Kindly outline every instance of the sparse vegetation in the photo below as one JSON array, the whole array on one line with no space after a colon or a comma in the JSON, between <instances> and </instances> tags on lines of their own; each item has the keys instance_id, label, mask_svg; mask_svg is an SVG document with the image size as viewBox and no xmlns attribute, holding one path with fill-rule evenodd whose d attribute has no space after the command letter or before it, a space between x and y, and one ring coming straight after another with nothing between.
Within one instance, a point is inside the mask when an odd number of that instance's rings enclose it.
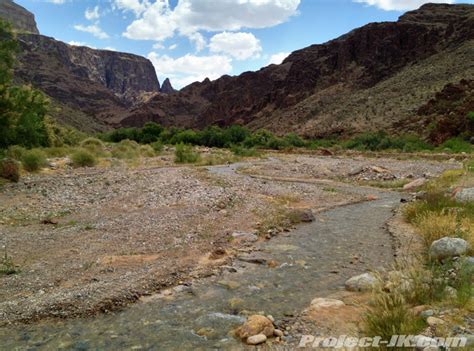
<instances>
[{"instance_id":1,"label":"sparse vegetation","mask_svg":"<svg viewBox=\"0 0 474 351\"><path fill-rule=\"evenodd\" d=\"M80 149L76 151L71 155L71 160L74 167L92 167L96 165L97 164L97 160L96 158L89 150L85 149Z\"/></svg>"},{"instance_id":2,"label":"sparse vegetation","mask_svg":"<svg viewBox=\"0 0 474 351\"><path fill-rule=\"evenodd\" d=\"M197 162L200 158L200 155L194 151L191 145L183 144L181 143L176 145L175 154L175 162L178 163L193 163Z\"/></svg>"},{"instance_id":3,"label":"sparse vegetation","mask_svg":"<svg viewBox=\"0 0 474 351\"><path fill-rule=\"evenodd\" d=\"M19 163L15 160L6 158L8 159L6 159L0 160L0 178L6 179L13 182L18 182L20 178L20 167Z\"/></svg>"},{"instance_id":4,"label":"sparse vegetation","mask_svg":"<svg viewBox=\"0 0 474 351\"><path fill-rule=\"evenodd\" d=\"M5 275L10 275L19 273L19 271L15 265L12 258L8 255L7 250L5 247L3 256L0 261L0 276Z\"/></svg>"},{"instance_id":5,"label":"sparse vegetation","mask_svg":"<svg viewBox=\"0 0 474 351\"><path fill-rule=\"evenodd\" d=\"M47 159L46 155L42 150L36 149L31 149L33 150L29 150L24 153L21 159L22 164L26 171L35 172L44 167L47 165Z\"/></svg>"}]
</instances>

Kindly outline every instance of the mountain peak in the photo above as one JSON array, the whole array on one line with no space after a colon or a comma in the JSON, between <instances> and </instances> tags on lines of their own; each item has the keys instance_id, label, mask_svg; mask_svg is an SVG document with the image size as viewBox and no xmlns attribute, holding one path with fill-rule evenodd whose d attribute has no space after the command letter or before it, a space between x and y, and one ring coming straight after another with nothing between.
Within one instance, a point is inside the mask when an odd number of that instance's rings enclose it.
<instances>
[{"instance_id":1,"label":"mountain peak","mask_svg":"<svg viewBox=\"0 0 474 351\"><path fill-rule=\"evenodd\" d=\"M13 27L16 31L37 34L39 34L39 30L38 30L34 15L30 12L21 6L15 3L11 0L2 0L0 3L0 19L2 19L12 23Z\"/></svg>"}]
</instances>

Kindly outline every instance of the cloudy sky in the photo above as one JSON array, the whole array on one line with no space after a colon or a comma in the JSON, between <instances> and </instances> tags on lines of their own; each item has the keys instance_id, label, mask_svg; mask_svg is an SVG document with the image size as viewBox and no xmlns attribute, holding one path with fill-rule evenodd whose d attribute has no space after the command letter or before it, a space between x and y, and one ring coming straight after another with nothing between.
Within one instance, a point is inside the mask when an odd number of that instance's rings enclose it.
<instances>
[{"instance_id":1,"label":"cloudy sky","mask_svg":"<svg viewBox=\"0 0 474 351\"><path fill-rule=\"evenodd\" d=\"M417 8L427 1L411 0L14 0L34 13L41 33L74 45L84 45L96 48L129 52L148 57L155 67L161 83L168 76L175 87L180 88L195 81L201 81L205 78L215 79L224 74L235 75L248 70L256 70L271 63L279 63L291 52L309 45L324 42L370 22L394 21L405 11ZM429 2L456 2L432 0ZM461 1L474 4L474 0Z\"/></svg>"}]
</instances>

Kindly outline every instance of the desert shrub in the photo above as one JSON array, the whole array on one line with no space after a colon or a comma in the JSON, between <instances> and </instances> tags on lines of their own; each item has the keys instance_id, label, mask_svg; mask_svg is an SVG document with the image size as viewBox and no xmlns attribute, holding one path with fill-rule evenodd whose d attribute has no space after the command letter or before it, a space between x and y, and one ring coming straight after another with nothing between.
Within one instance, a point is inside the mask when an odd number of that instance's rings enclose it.
<instances>
[{"instance_id":1,"label":"desert shrub","mask_svg":"<svg viewBox=\"0 0 474 351\"><path fill-rule=\"evenodd\" d=\"M89 150L85 149L80 149L76 151L71 155L71 160L74 167L92 167L96 165L97 161L96 157Z\"/></svg>"},{"instance_id":2,"label":"desert shrub","mask_svg":"<svg viewBox=\"0 0 474 351\"><path fill-rule=\"evenodd\" d=\"M438 148L442 151L454 152L455 153L466 152L468 153L472 151L472 145L467 141L459 137L455 137L457 138L452 138L447 140L441 144Z\"/></svg>"},{"instance_id":3,"label":"desert shrub","mask_svg":"<svg viewBox=\"0 0 474 351\"><path fill-rule=\"evenodd\" d=\"M7 254L6 247L5 250L1 258L0 259L0 275L10 275L14 274L19 273L19 270L14 263L12 257Z\"/></svg>"},{"instance_id":4,"label":"desert shrub","mask_svg":"<svg viewBox=\"0 0 474 351\"><path fill-rule=\"evenodd\" d=\"M158 154L162 152L164 148L164 146L162 142L160 141L156 141L149 145L152 147L156 154Z\"/></svg>"},{"instance_id":5,"label":"desert shrub","mask_svg":"<svg viewBox=\"0 0 474 351\"><path fill-rule=\"evenodd\" d=\"M148 145L141 145L139 151L140 155L144 157L153 157L156 155L154 150L152 146Z\"/></svg>"},{"instance_id":6,"label":"desert shrub","mask_svg":"<svg viewBox=\"0 0 474 351\"><path fill-rule=\"evenodd\" d=\"M25 152L21 159L21 162L23 166L27 171L34 172L47 165L47 161L46 154L42 151L38 149L33 149Z\"/></svg>"},{"instance_id":7,"label":"desert shrub","mask_svg":"<svg viewBox=\"0 0 474 351\"><path fill-rule=\"evenodd\" d=\"M261 129L250 135L244 140L243 145L244 146L248 148L259 147L267 147L267 146L270 141L271 140L275 138L273 134L267 130Z\"/></svg>"},{"instance_id":8,"label":"desert shrub","mask_svg":"<svg viewBox=\"0 0 474 351\"><path fill-rule=\"evenodd\" d=\"M7 150L6 154L8 157L18 161L21 160L21 159L27 150L27 149L21 146L17 145L11 145Z\"/></svg>"},{"instance_id":9,"label":"desert shrub","mask_svg":"<svg viewBox=\"0 0 474 351\"><path fill-rule=\"evenodd\" d=\"M124 140L130 140L139 141L141 137L140 129L136 128L119 128L121 129L116 129L110 132L103 135L101 136L104 140L116 143L118 143Z\"/></svg>"},{"instance_id":10,"label":"desert shrub","mask_svg":"<svg viewBox=\"0 0 474 351\"><path fill-rule=\"evenodd\" d=\"M19 163L15 160L6 158L8 159L4 159L0 160L0 178L3 178L9 180L13 182L18 182L20 178L20 167Z\"/></svg>"},{"instance_id":11,"label":"desert shrub","mask_svg":"<svg viewBox=\"0 0 474 351\"><path fill-rule=\"evenodd\" d=\"M306 146L306 142L300 137L297 134L293 133L288 133L284 138L285 142L289 145L295 147L302 147Z\"/></svg>"},{"instance_id":12,"label":"desert shrub","mask_svg":"<svg viewBox=\"0 0 474 351\"><path fill-rule=\"evenodd\" d=\"M242 143L243 141L251 135L251 133L247 128L237 125L232 125L224 130L226 143L229 145L238 144Z\"/></svg>"},{"instance_id":13,"label":"desert shrub","mask_svg":"<svg viewBox=\"0 0 474 351\"><path fill-rule=\"evenodd\" d=\"M59 158L60 157L64 157L70 154L71 152L71 148L62 146L64 147L54 147L44 148L43 150L47 155L49 157L55 157Z\"/></svg>"},{"instance_id":14,"label":"desert shrub","mask_svg":"<svg viewBox=\"0 0 474 351\"><path fill-rule=\"evenodd\" d=\"M415 335L424 329L425 325L424 321L413 313L401 292L397 290L386 291L381 288L376 292L369 308L364 317L364 329L368 336L380 336L384 339L389 340L392 335Z\"/></svg>"},{"instance_id":15,"label":"desert shrub","mask_svg":"<svg viewBox=\"0 0 474 351\"><path fill-rule=\"evenodd\" d=\"M139 141L142 143L147 144L155 142L159 140L160 136L164 129L162 126L156 123L152 122L147 122L143 127L140 132L140 133Z\"/></svg>"},{"instance_id":16,"label":"desert shrub","mask_svg":"<svg viewBox=\"0 0 474 351\"><path fill-rule=\"evenodd\" d=\"M234 154L234 155L242 157L253 157L258 156L258 153L256 149L252 148L248 148L241 146L237 145L233 145L231 148L231 150Z\"/></svg>"},{"instance_id":17,"label":"desert shrub","mask_svg":"<svg viewBox=\"0 0 474 351\"><path fill-rule=\"evenodd\" d=\"M170 143L173 144L184 144L195 145L200 143L200 138L197 132L192 130L182 130L177 133L170 139Z\"/></svg>"},{"instance_id":18,"label":"desert shrub","mask_svg":"<svg viewBox=\"0 0 474 351\"><path fill-rule=\"evenodd\" d=\"M224 130L219 127L215 126L211 126L203 130L197 134L197 144L209 147L216 147L220 148L224 147L229 146L231 142L228 135Z\"/></svg>"},{"instance_id":19,"label":"desert shrub","mask_svg":"<svg viewBox=\"0 0 474 351\"><path fill-rule=\"evenodd\" d=\"M474 277L474 269L470 263L462 262L458 269L457 273L453 280L451 284L456 290L456 302L458 306L463 307L467 305L471 302L474 295L473 281Z\"/></svg>"},{"instance_id":20,"label":"desert shrub","mask_svg":"<svg viewBox=\"0 0 474 351\"><path fill-rule=\"evenodd\" d=\"M272 137L268 142L266 146L267 147L270 149L277 150L282 150L286 149L290 147L290 144L284 139L276 137Z\"/></svg>"},{"instance_id":21,"label":"desert shrub","mask_svg":"<svg viewBox=\"0 0 474 351\"><path fill-rule=\"evenodd\" d=\"M140 145L135 141L133 141L128 139L124 139L126 140L123 140L119 143L113 146L112 152L112 156L116 158L123 159L134 159L140 156Z\"/></svg>"},{"instance_id":22,"label":"desert shrub","mask_svg":"<svg viewBox=\"0 0 474 351\"><path fill-rule=\"evenodd\" d=\"M80 147L87 150L96 156L105 156L106 154L106 148L104 143L102 140L95 138L90 137L85 139L80 143Z\"/></svg>"},{"instance_id":23,"label":"desert shrub","mask_svg":"<svg viewBox=\"0 0 474 351\"><path fill-rule=\"evenodd\" d=\"M194 163L198 161L200 157L198 153L194 152L192 146L190 145L180 143L176 145L175 154L175 162L178 163Z\"/></svg>"},{"instance_id":24,"label":"desert shrub","mask_svg":"<svg viewBox=\"0 0 474 351\"><path fill-rule=\"evenodd\" d=\"M329 148L335 146L337 143L338 145L338 140L334 139L316 139L318 140L313 140L307 143L307 148L314 150L320 148Z\"/></svg>"}]
</instances>

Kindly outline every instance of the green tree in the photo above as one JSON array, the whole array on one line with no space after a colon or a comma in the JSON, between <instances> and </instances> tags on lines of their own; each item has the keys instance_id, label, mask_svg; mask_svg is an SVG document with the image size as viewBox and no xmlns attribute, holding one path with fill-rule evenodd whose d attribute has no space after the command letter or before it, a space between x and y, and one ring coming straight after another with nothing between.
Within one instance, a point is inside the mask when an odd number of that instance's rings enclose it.
<instances>
[{"instance_id":1,"label":"green tree","mask_svg":"<svg viewBox=\"0 0 474 351\"><path fill-rule=\"evenodd\" d=\"M45 123L45 119L48 109L48 99L40 92L28 86L13 86L12 81L13 68L15 61L15 55L18 49L18 46L10 24L0 20L0 148L5 148L13 144L23 145L27 147L44 146L49 145L49 141L48 132Z\"/></svg>"}]
</instances>

